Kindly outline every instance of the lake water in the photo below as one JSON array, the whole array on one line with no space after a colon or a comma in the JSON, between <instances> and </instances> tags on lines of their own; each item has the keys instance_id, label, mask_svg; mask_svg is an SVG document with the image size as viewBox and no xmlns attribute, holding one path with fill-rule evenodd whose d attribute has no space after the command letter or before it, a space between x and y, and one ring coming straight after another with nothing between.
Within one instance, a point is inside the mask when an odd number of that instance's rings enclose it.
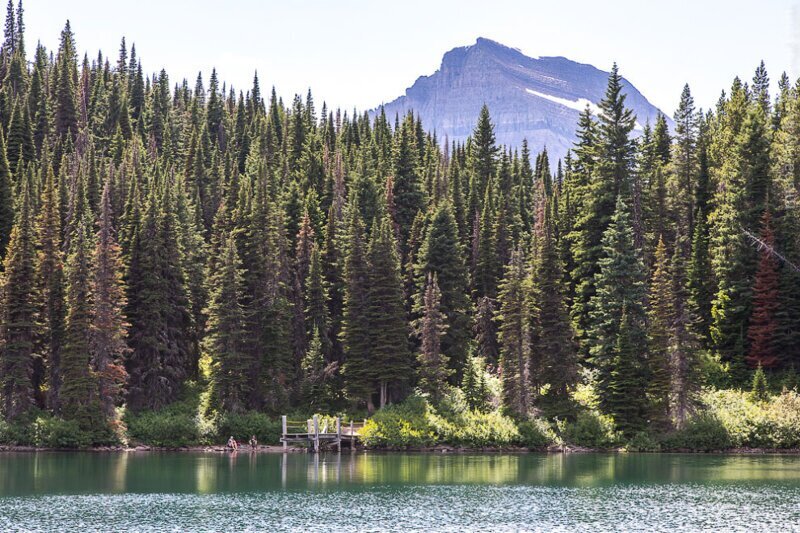
<instances>
[{"instance_id":1,"label":"lake water","mask_svg":"<svg viewBox=\"0 0 800 533\"><path fill-rule=\"evenodd\" d=\"M615 454L557 454L483 455L343 453L339 454L314 454L114 453L0 453L0 531L542 531L800 531L800 456L751 456Z\"/></svg>"}]
</instances>

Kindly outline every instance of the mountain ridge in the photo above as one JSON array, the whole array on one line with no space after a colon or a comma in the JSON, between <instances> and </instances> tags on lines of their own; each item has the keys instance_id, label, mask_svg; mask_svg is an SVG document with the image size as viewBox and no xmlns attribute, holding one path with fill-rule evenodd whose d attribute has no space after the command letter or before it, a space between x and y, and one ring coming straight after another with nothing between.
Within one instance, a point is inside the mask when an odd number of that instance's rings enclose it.
<instances>
[{"instance_id":1,"label":"mountain ridge","mask_svg":"<svg viewBox=\"0 0 800 533\"><path fill-rule=\"evenodd\" d=\"M444 53L439 69L432 74L419 76L404 94L372 111L377 112L382 106L387 116L404 114L410 110L417 114L428 131L435 132L440 140L463 142L471 133L482 105L488 104L498 143L518 149L526 138L533 152L547 147L553 165L573 145L579 112L589 103L596 115L597 105L604 95L609 73L589 64L576 62L563 56L527 56L520 50L484 37L478 37L473 45L456 47ZM654 105L631 83L623 77L623 90L627 94L626 103L637 114L636 134L640 133L646 121L653 123L659 113L664 114L671 126L671 119Z\"/></svg>"}]
</instances>

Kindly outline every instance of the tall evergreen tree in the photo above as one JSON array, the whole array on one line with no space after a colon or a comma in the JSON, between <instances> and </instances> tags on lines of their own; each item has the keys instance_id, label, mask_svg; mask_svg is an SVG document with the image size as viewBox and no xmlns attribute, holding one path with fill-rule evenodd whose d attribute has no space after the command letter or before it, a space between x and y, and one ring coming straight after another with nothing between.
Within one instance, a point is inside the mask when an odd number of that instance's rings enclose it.
<instances>
[{"instance_id":1,"label":"tall evergreen tree","mask_svg":"<svg viewBox=\"0 0 800 533\"><path fill-rule=\"evenodd\" d=\"M529 377L530 343L529 325L530 317L527 303L528 291L527 278L522 254L519 250L512 252L512 258L506 269L499 293L500 309L497 317L501 322L499 335L500 343L500 369L503 385L503 406L511 413L518 416L527 416L530 406Z\"/></svg>"},{"instance_id":2,"label":"tall evergreen tree","mask_svg":"<svg viewBox=\"0 0 800 533\"><path fill-rule=\"evenodd\" d=\"M419 366L418 374L419 378L419 388L436 403L444 394L443 385L447 380L451 372L448 366L447 356L441 352L441 338L447 327L445 317L440 309L441 303L441 294L435 274L430 274L427 281L423 302L424 308L422 317L417 328L417 334L420 339L420 350L417 358Z\"/></svg>"},{"instance_id":3,"label":"tall evergreen tree","mask_svg":"<svg viewBox=\"0 0 800 533\"><path fill-rule=\"evenodd\" d=\"M41 293L41 308L39 312L39 320L41 327L39 352L42 357L34 366L34 388L38 385L40 389L43 382L47 381L47 397L44 402L54 411L58 411L60 407L58 397L62 381L60 355L64 339L64 323L65 305L64 301L63 254L61 247L62 230L58 196L52 166L48 166L45 172L37 225L38 260L36 273L38 289Z\"/></svg>"},{"instance_id":4,"label":"tall evergreen tree","mask_svg":"<svg viewBox=\"0 0 800 533\"><path fill-rule=\"evenodd\" d=\"M407 243L412 224L418 212L424 208L425 202L418 168L419 162L418 148L414 136L413 115L409 114L404 120L400 129L396 134L393 150L394 187L393 194L395 209L394 220L400 230L400 242ZM407 254L407 250L403 249L403 254Z\"/></svg>"},{"instance_id":5,"label":"tall evergreen tree","mask_svg":"<svg viewBox=\"0 0 800 533\"><path fill-rule=\"evenodd\" d=\"M649 377L645 334L645 315L644 302L646 294L643 263L633 246L633 235L628 208L624 200L620 195L611 223L603 236L604 257L600 261L600 270L594 279L598 291L591 301L590 351L592 364L597 370L601 409L614 417L618 427L628 434L644 427L648 410L646 398L646 384Z\"/></svg>"},{"instance_id":6,"label":"tall evergreen tree","mask_svg":"<svg viewBox=\"0 0 800 533\"><path fill-rule=\"evenodd\" d=\"M379 388L381 407L393 399L399 399L410 377L412 369L412 361L408 346L409 331L405 314L402 279L400 275L400 262L391 221L387 216L382 221L374 223L368 249L369 274L368 279L368 320L370 335L371 365L374 365Z\"/></svg>"},{"instance_id":7,"label":"tall evergreen tree","mask_svg":"<svg viewBox=\"0 0 800 533\"><path fill-rule=\"evenodd\" d=\"M673 341L672 326L675 319L674 315L672 285L672 274L670 270L670 260L662 237L658 242L654 257L655 269L651 279L649 296L650 306L648 313L648 351L650 371L650 379L648 390L651 407L650 423L663 432L670 427L670 395L672 388L670 362Z\"/></svg>"},{"instance_id":8,"label":"tall evergreen tree","mask_svg":"<svg viewBox=\"0 0 800 533\"><path fill-rule=\"evenodd\" d=\"M19 200L15 212L15 222L10 237L3 270L0 291L2 298L0 330L0 390L2 401L2 413L6 420L14 420L28 412L33 405L33 390L31 378L33 367L36 328L37 294L35 280L36 256L32 206L29 181L25 180L20 186Z\"/></svg>"},{"instance_id":9,"label":"tall evergreen tree","mask_svg":"<svg viewBox=\"0 0 800 533\"><path fill-rule=\"evenodd\" d=\"M547 391L536 398L535 403L546 416L563 418L571 416L574 411L570 394L578 380L577 347L566 304L563 283L564 272L556 239L553 216L549 208L546 213L545 224L532 270L533 334L532 350L534 355L531 359L539 362L538 375L532 377L533 383L548 384Z\"/></svg>"},{"instance_id":10,"label":"tall evergreen tree","mask_svg":"<svg viewBox=\"0 0 800 533\"><path fill-rule=\"evenodd\" d=\"M470 303L466 293L467 285L467 274L463 259L463 253L452 209L449 203L442 203L435 210L427 227L424 239L419 252L417 270L418 287L424 287L424 281L429 273L435 273L442 293L441 309L447 318L448 329L442 339L442 352L448 355L451 367L454 371L454 383L460 383L467 354L467 349L470 337ZM417 296L417 307L421 308L421 297Z\"/></svg>"},{"instance_id":11,"label":"tall evergreen tree","mask_svg":"<svg viewBox=\"0 0 800 533\"><path fill-rule=\"evenodd\" d=\"M74 142L78 132L78 118L76 90L78 79L76 60L76 51L73 34L68 20L61 34L61 41L57 61L57 70L55 98L56 102L55 111L55 132L61 139Z\"/></svg>"},{"instance_id":12,"label":"tall evergreen tree","mask_svg":"<svg viewBox=\"0 0 800 533\"><path fill-rule=\"evenodd\" d=\"M12 192L12 177L6 154L6 146L1 130L0 132L0 261L5 257L6 249L9 242L14 221L14 198Z\"/></svg>"},{"instance_id":13,"label":"tall evergreen tree","mask_svg":"<svg viewBox=\"0 0 800 533\"><path fill-rule=\"evenodd\" d=\"M135 411L147 408L160 408L176 399L190 370L191 352L191 317L177 242L171 188L156 181L150 195L146 212L134 238L128 271L128 304L126 312L130 322L129 342L132 352L125 363L129 374L128 407Z\"/></svg>"},{"instance_id":14,"label":"tall evergreen tree","mask_svg":"<svg viewBox=\"0 0 800 533\"><path fill-rule=\"evenodd\" d=\"M253 366L244 344L245 315L241 304L243 285L243 276L234 233L230 233L222 239L218 269L210 275L209 302L206 312L208 316L208 335L205 340L205 347L212 360L212 372L213 394L218 406L226 412L243 412L248 404L252 383L248 375Z\"/></svg>"},{"instance_id":15,"label":"tall evergreen tree","mask_svg":"<svg viewBox=\"0 0 800 533\"><path fill-rule=\"evenodd\" d=\"M99 399L105 419L113 419L115 408L123 399L128 376L124 366L124 358L129 352L126 340L128 326L123 311L127 302L122 278L123 268L121 257L121 250L117 242L112 217L111 196L110 183L107 179L103 189L93 261L93 278L91 287L93 299L91 347L92 358L91 362L93 371L97 377Z\"/></svg>"},{"instance_id":16,"label":"tall evergreen tree","mask_svg":"<svg viewBox=\"0 0 800 533\"><path fill-rule=\"evenodd\" d=\"M104 425L105 421L99 397L97 378L91 367L91 344L93 315L92 272L92 247L87 227L87 220L82 220L77 225L74 238L71 243L72 249L66 261L66 303L65 338L61 361L61 372L63 381L59 395L60 413L65 418L77 421L81 429L88 431L99 431Z\"/></svg>"},{"instance_id":17,"label":"tall evergreen tree","mask_svg":"<svg viewBox=\"0 0 800 533\"><path fill-rule=\"evenodd\" d=\"M675 144L673 161L676 179L677 207L681 215L677 222L681 224L686 224L690 233L694 231L695 203L694 195L698 162L697 154L698 118L694 106L694 101L688 83L683 89L678 108L675 113Z\"/></svg>"},{"instance_id":18,"label":"tall evergreen tree","mask_svg":"<svg viewBox=\"0 0 800 533\"><path fill-rule=\"evenodd\" d=\"M601 111L596 137L591 137L593 145L587 157L597 157L589 174L590 177L580 197L585 204L576 224L576 241L573 253L575 266L572 276L576 292L571 313L578 338L584 347L582 355L589 356L587 349L592 343L590 339L592 324L590 301L597 295L596 282L604 249L603 236L615 212L614 204L618 197L630 198L630 170L633 148L629 135L635 125L635 117L630 109L625 106L626 95L622 92L622 79L615 64L610 74L604 99L599 104Z\"/></svg>"},{"instance_id":19,"label":"tall evergreen tree","mask_svg":"<svg viewBox=\"0 0 800 533\"><path fill-rule=\"evenodd\" d=\"M309 339L316 334L320 343L320 352L327 358L331 356L331 343L329 338L330 324L330 318L328 306L328 290L323 275L321 255L319 247L315 246L311 255L308 276L306 283L305 303L306 325L309 335Z\"/></svg>"},{"instance_id":20,"label":"tall evergreen tree","mask_svg":"<svg viewBox=\"0 0 800 533\"><path fill-rule=\"evenodd\" d=\"M473 140L471 158L471 167L477 188L476 193L482 194L486 191L488 183L495 172L496 159L498 151L495 141L494 127L491 121L488 105L484 104L481 109L475 129L473 133Z\"/></svg>"},{"instance_id":21,"label":"tall evergreen tree","mask_svg":"<svg viewBox=\"0 0 800 533\"><path fill-rule=\"evenodd\" d=\"M365 402L370 412L374 411L375 374L376 370L371 360L371 334L369 322L369 269L363 225L358 212L357 202L351 201L348 226L347 249L345 260L345 291L342 330L342 340L346 356L346 360L343 371L347 393L354 401Z\"/></svg>"},{"instance_id":22,"label":"tall evergreen tree","mask_svg":"<svg viewBox=\"0 0 800 533\"><path fill-rule=\"evenodd\" d=\"M751 367L771 368L777 366L779 361L778 354L775 349L775 343L778 327L776 316L780 303L778 265L776 260L772 254L772 249L775 243L770 212L765 210L761 223L761 239L764 247L759 253L759 261L753 288L753 309L750 319L747 333L749 342L749 352L745 358Z\"/></svg>"}]
</instances>

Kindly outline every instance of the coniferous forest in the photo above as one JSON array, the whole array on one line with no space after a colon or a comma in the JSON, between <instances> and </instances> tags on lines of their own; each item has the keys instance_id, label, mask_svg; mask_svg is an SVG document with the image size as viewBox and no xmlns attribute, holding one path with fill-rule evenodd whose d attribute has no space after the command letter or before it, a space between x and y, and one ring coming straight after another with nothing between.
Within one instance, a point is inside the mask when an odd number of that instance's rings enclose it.
<instances>
[{"instance_id":1,"label":"coniferous forest","mask_svg":"<svg viewBox=\"0 0 800 533\"><path fill-rule=\"evenodd\" d=\"M374 443L424 444L431 431L484 423L524 440L533 433L601 446L604 440L579 439L588 432L648 448L664 436L723 433L734 445L756 441L736 435L720 413L733 404L759 414L771 428L789 416L800 427L795 375L800 366L800 88L783 74L773 95L763 63L750 81L736 78L711 110L697 109L687 84L670 128L664 116L638 132L615 65L598 113L582 112L573 149L564 160L551 161L544 146L503 147L496 144L490 110L484 106L466 143L452 143L427 130L413 113L403 116L330 109L307 95L284 100L254 77L251 88L228 87L215 70L191 82L148 70L124 38L117 53L81 57L68 21L56 50L25 50L23 8L9 2L0 62L0 388L1 437L7 442L29 442L36 431L78 432L81 445L118 442L127 429L140 436L156 425L175 439L200 430L174 406L195 400L193 415L225 425L288 413L376 415L370 425ZM422 429L397 429L405 418ZM798 446L796 430L781 445Z\"/></svg>"}]
</instances>

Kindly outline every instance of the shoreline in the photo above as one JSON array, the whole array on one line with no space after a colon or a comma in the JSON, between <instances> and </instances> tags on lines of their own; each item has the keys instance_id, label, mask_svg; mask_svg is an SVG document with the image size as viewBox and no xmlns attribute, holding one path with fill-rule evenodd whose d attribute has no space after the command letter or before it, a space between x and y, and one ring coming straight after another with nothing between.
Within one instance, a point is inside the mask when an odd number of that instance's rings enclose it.
<instances>
[{"instance_id":1,"label":"shoreline","mask_svg":"<svg viewBox=\"0 0 800 533\"><path fill-rule=\"evenodd\" d=\"M681 449L658 451L628 451L622 448L610 449L602 449L571 446L552 446L545 448L501 447L500 448L482 447L475 448L441 445L432 447L386 448L357 448L351 452L346 447L341 453L368 452L386 454L404 453L453 455L480 454L492 455L503 454L646 454L650 455L665 454L716 455L729 455L733 456L750 455L766 456L773 455L800 455L800 448L779 449L769 448L736 448L707 451L703 450ZM234 452L221 445L192 446L172 448L142 445L134 446L106 446L83 448L55 448L28 446L0 445L0 453L62 452L79 453L207 453L230 454L293 454L314 453L307 448L292 446L285 449L280 445L260 445L255 449L245 446ZM339 453L332 450L321 450L321 453Z\"/></svg>"}]
</instances>

